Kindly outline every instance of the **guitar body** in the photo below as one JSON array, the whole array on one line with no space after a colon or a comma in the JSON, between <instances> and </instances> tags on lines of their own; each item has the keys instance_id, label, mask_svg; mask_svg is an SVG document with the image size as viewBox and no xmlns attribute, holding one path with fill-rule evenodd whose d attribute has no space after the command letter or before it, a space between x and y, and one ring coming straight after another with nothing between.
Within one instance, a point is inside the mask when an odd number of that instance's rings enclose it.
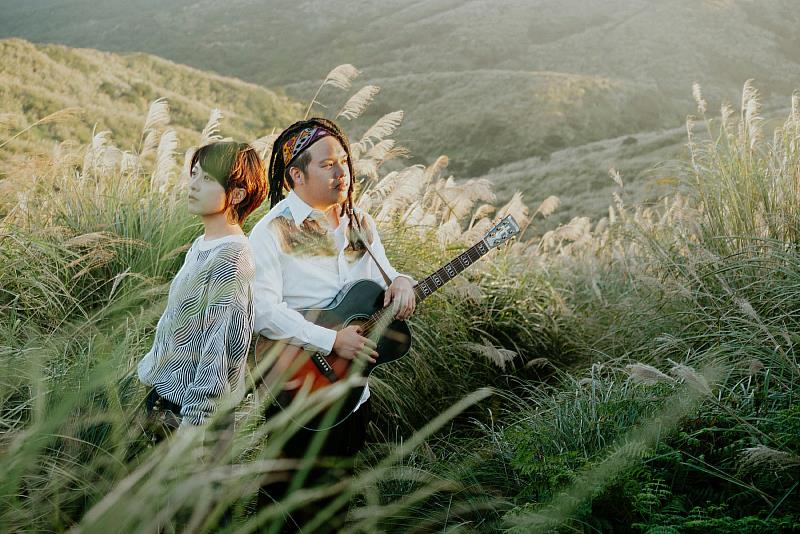
<instances>
[{"instance_id":1,"label":"guitar body","mask_svg":"<svg viewBox=\"0 0 800 534\"><path fill-rule=\"evenodd\" d=\"M279 405L286 406L304 386L312 392L331 385L336 381L348 377L354 361L331 355L326 356L316 355L297 346L259 336L254 351L254 362L255 366L273 351L278 351L276 362L263 378L268 388L278 381L281 374L286 379L280 392L271 392ZM307 320L335 331L354 324L359 325L383 309L384 289L373 280L359 280L346 286L327 308L298 310ZM392 319L377 339L377 350L379 357L376 364L367 364L359 371L362 376L367 377L376 366L395 361L407 354L411 346L411 331L405 322ZM352 412L363 392L364 386L354 387L345 401L332 425L340 423ZM331 369L326 374L314 360L315 356L323 359ZM311 424L310 429L320 430Z\"/></svg>"}]
</instances>

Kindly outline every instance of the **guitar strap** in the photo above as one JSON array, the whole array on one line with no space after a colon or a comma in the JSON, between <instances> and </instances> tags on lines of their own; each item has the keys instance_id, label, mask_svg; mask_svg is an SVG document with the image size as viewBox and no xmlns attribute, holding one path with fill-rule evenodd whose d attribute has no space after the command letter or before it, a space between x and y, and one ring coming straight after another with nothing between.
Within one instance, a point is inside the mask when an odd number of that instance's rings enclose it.
<instances>
[{"instance_id":1,"label":"guitar strap","mask_svg":"<svg viewBox=\"0 0 800 534\"><path fill-rule=\"evenodd\" d=\"M353 225L359 238L364 245L367 251L370 255L377 266L388 288L391 285L392 281L389 277L371 249L370 245L368 241L362 232L358 225Z\"/></svg>"}]
</instances>

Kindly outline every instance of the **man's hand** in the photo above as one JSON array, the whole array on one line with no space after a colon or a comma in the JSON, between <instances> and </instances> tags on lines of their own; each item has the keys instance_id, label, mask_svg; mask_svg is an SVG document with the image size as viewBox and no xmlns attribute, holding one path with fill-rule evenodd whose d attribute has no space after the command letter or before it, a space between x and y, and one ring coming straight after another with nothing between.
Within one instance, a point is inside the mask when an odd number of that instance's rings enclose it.
<instances>
[{"instance_id":1,"label":"man's hand","mask_svg":"<svg viewBox=\"0 0 800 534\"><path fill-rule=\"evenodd\" d=\"M405 276L398 276L385 292L384 307L388 306L392 302L397 310L395 318L399 320L405 320L413 314L416 304L416 297L413 288L412 282Z\"/></svg>"},{"instance_id":2,"label":"man's hand","mask_svg":"<svg viewBox=\"0 0 800 534\"><path fill-rule=\"evenodd\" d=\"M347 359L353 360L357 359L365 363L376 363L379 354L375 350L377 346L375 342L361 335L362 333L361 327L356 325L352 325L337 331L332 351L337 356Z\"/></svg>"}]
</instances>

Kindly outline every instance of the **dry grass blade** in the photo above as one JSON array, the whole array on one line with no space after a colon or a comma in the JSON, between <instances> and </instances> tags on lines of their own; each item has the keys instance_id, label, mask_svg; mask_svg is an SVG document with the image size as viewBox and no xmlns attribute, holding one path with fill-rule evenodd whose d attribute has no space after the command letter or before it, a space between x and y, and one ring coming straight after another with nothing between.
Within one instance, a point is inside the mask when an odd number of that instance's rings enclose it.
<instances>
[{"instance_id":1,"label":"dry grass blade","mask_svg":"<svg viewBox=\"0 0 800 534\"><path fill-rule=\"evenodd\" d=\"M70 107L52 113L36 121L18 132L9 138L0 143L0 149L11 141L19 137L33 128L40 125L64 122L73 119L82 113L84 109L77 107ZM7 119L14 116L14 114L4 114Z\"/></svg>"},{"instance_id":2,"label":"dry grass blade","mask_svg":"<svg viewBox=\"0 0 800 534\"><path fill-rule=\"evenodd\" d=\"M351 120L359 117L372 101L376 95L380 92L380 87L373 85L367 85L351 96L336 115L337 118L342 117Z\"/></svg>"}]
</instances>

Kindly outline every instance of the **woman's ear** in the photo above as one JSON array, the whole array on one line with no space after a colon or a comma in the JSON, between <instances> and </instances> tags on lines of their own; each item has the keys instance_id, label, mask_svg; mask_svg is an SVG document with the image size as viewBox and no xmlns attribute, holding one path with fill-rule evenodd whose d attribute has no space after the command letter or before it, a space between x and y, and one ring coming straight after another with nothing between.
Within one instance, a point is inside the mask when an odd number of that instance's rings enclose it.
<instances>
[{"instance_id":1,"label":"woman's ear","mask_svg":"<svg viewBox=\"0 0 800 534\"><path fill-rule=\"evenodd\" d=\"M236 205L242 202L246 198L246 193L245 189L241 188L235 188L229 192L229 201L230 205Z\"/></svg>"}]
</instances>

